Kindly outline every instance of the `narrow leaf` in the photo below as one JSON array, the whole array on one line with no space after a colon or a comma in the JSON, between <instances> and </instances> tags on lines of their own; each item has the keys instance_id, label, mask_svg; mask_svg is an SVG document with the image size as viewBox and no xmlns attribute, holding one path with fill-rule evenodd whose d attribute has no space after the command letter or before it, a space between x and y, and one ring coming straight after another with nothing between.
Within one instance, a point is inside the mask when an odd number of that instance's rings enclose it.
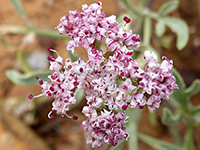
<instances>
[{"instance_id":1,"label":"narrow leaf","mask_svg":"<svg viewBox=\"0 0 200 150\"><path fill-rule=\"evenodd\" d=\"M178 84L180 90L181 88L181 90L185 89L186 86L182 77L178 71L174 68L172 69L173 75L174 75L176 79L176 83Z\"/></svg>"},{"instance_id":2,"label":"narrow leaf","mask_svg":"<svg viewBox=\"0 0 200 150\"><path fill-rule=\"evenodd\" d=\"M192 127L188 127L188 128L185 135L184 141L184 145L183 150L195 150L194 142L193 135L193 128Z\"/></svg>"},{"instance_id":3,"label":"narrow leaf","mask_svg":"<svg viewBox=\"0 0 200 150\"><path fill-rule=\"evenodd\" d=\"M83 89L75 92L76 95L75 96L77 101L81 101L83 99L84 95L84 90Z\"/></svg>"},{"instance_id":4,"label":"narrow leaf","mask_svg":"<svg viewBox=\"0 0 200 150\"><path fill-rule=\"evenodd\" d=\"M168 1L161 6L159 10L159 14L160 16L164 16L177 9L179 3L178 0L170 0L172 1Z\"/></svg>"},{"instance_id":5,"label":"narrow leaf","mask_svg":"<svg viewBox=\"0 0 200 150\"><path fill-rule=\"evenodd\" d=\"M22 3L21 0L10 0L10 1L13 5L15 9L24 20L29 26L33 26L30 20L29 20L25 11Z\"/></svg>"},{"instance_id":6,"label":"narrow leaf","mask_svg":"<svg viewBox=\"0 0 200 150\"><path fill-rule=\"evenodd\" d=\"M84 96L84 90L82 89L83 90L76 91L75 94L76 100L76 104L71 104L69 105L69 109L72 110L74 108L83 100Z\"/></svg>"},{"instance_id":7,"label":"narrow leaf","mask_svg":"<svg viewBox=\"0 0 200 150\"><path fill-rule=\"evenodd\" d=\"M73 62L78 60L79 58L79 56L74 52L73 54L72 52L68 50L68 54L72 61Z\"/></svg>"},{"instance_id":8,"label":"narrow leaf","mask_svg":"<svg viewBox=\"0 0 200 150\"><path fill-rule=\"evenodd\" d=\"M38 84L38 80L37 82L36 77L37 76L41 79L45 81L49 80L48 79L48 75L50 75L50 71L42 72L34 72L23 74L15 70L14 70L10 69L12 70L7 70L6 72L6 76L14 83L16 84L23 85Z\"/></svg>"},{"instance_id":9,"label":"narrow leaf","mask_svg":"<svg viewBox=\"0 0 200 150\"><path fill-rule=\"evenodd\" d=\"M188 41L189 37L189 30L188 26L185 21L182 20L178 18L166 17L161 20L166 24L164 25L167 25L175 34L176 32L177 38L177 40L176 45L178 49L178 50L182 50L186 45Z\"/></svg>"},{"instance_id":10,"label":"narrow leaf","mask_svg":"<svg viewBox=\"0 0 200 150\"><path fill-rule=\"evenodd\" d=\"M17 12L23 17L27 17L26 13L22 4L21 0L10 0L10 1L13 5Z\"/></svg>"},{"instance_id":11,"label":"narrow leaf","mask_svg":"<svg viewBox=\"0 0 200 150\"><path fill-rule=\"evenodd\" d=\"M183 108L189 107L188 106L189 98L187 96L185 92L185 84L182 77L181 76L178 71L174 68L171 70L173 71L173 75L174 75L176 79L176 83L177 83L179 88L178 89L174 89L172 95L170 95L171 102L174 104L176 103L177 104Z\"/></svg>"},{"instance_id":12,"label":"narrow leaf","mask_svg":"<svg viewBox=\"0 0 200 150\"><path fill-rule=\"evenodd\" d=\"M158 22L157 22L155 27L156 31L156 35L159 37L163 36L163 35L165 31L165 25L163 21L162 20L158 20Z\"/></svg>"},{"instance_id":13,"label":"narrow leaf","mask_svg":"<svg viewBox=\"0 0 200 150\"><path fill-rule=\"evenodd\" d=\"M33 33L38 36L53 38L57 38L60 39L62 38L69 39L71 38L67 35L61 35L57 32L53 30L45 29L41 29L31 28L21 27L13 25L0 25L0 34L10 34L8 33L16 34L26 34Z\"/></svg>"},{"instance_id":14,"label":"narrow leaf","mask_svg":"<svg viewBox=\"0 0 200 150\"><path fill-rule=\"evenodd\" d=\"M194 95L198 93L200 90L200 80L198 79L194 80L193 83L189 86L191 87L188 87L185 91L186 93L189 97Z\"/></svg>"},{"instance_id":15,"label":"narrow leaf","mask_svg":"<svg viewBox=\"0 0 200 150\"><path fill-rule=\"evenodd\" d=\"M180 122L181 121L183 116L180 114L173 115L171 111L167 108L164 108L163 111L163 115L162 120L163 124L168 125L174 125Z\"/></svg>"},{"instance_id":16,"label":"narrow leaf","mask_svg":"<svg viewBox=\"0 0 200 150\"><path fill-rule=\"evenodd\" d=\"M116 146L112 146L108 149L111 150L121 150L125 141L126 140L121 140Z\"/></svg>"},{"instance_id":17,"label":"narrow leaf","mask_svg":"<svg viewBox=\"0 0 200 150\"><path fill-rule=\"evenodd\" d=\"M135 110L129 109L128 108L127 113L129 117L129 119L127 125L127 130L130 134L130 136L128 140L128 149L131 150L137 150L138 148L138 134L137 130L138 124L140 120L140 115L141 117L142 110L134 109Z\"/></svg>"},{"instance_id":18,"label":"narrow leaf","mask_svg":"<svg viewBox=\"0 0 200 150\"><path fill-rule=\"evenodd\" d=\"M193 108L190 112L191 115L196 115L200 114L200 106L196 106L198 107Z\"/></svg>"},{"instance_id":19,"label":"narrow leaf","mask_svg":"<svg viewBox=\"0 0 200 150\"><path fill-rule=\"evenodd\" d=\"M163 141L157 139L142 133L139 133L138 136L140 140L152 147L158 150L181 150L181 147L178 146L167 142Z\"/></svg>"},{"instance_id":20,"label":"narrow leaf","mask_svg":"<svg viewBox=\"0 0 200 150\"><path fill-rule=\"evenodd\" d=\"M17 50L16 55L17 53L17 59L23 72L29 72L33 71L31 67L29 65L26 60L25 55L23 50Z\"/></svg>"}]
</instances>

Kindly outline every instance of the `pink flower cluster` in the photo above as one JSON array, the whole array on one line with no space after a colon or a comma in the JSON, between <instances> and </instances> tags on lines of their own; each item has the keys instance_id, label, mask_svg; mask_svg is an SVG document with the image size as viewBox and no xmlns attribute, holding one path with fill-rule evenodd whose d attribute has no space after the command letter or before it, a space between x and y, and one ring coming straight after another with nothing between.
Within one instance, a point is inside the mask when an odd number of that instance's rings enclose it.
<instances>
[{"instance_id":1,"label":"pink flower cluster","mask_svg":"<svg viewBox=\"0 0 200 150\"><path fill-rule=\"evenodd\" d=\"M66 114L69 109L69 104L76 104L75 92L84 89L88 107L87 105L83 108L83 112L89 120L83 121L81 126L86 132L90 132L86 142L92 144L92 147L100 147L103 142L116 146L121 140L126 139L130 136L125 130L124 124L126 123L128 118L124 112L127 108L134 108L143 109L146 104L150 112L152 112L159 107L161 100L168 99L170 94L172 94L174 88L178 88L175 78L172 73L173 62L165 57L162 58L162 64L158 63L157 57L153 52L147 51L145 52L144 57L145 64L140 68L137 61L133 59L134 50L128 50L138 48L140 44L140 40L139 35L133 34L131 30L126 31L124 28L125 25L131 21L128 17L124 17L124 22L120 23L117 22L115 16L105 17L105 12L101 12L101 2L97 2L89 6L85 4L82 7L83 12L74 11L70 11L68 16L61 17L61 22L57 28L61 34L67 34L73 39L67 44L67 49L73 51L77 47L84 47L87 51L89 60L85 62L80 58L73 63L69 58L63 64L63 60L55 50L49 49L49 50L57 53L58 57L49 56L51 74L48 82L42 81L37 77L42 88L42 94L37 96L29 95L30 99L42 96L51 97L55 99L52 104L54 106L48 116L53 119L55 118L53 113L57 113L63 116L67 116L76 120L77 116L70 116ZM103 41L104 40L107 48L107 52L104 52L98 48ZM119 28L124 23L123 27Z\"/></svg>"},{"instance_id":2,"label":"pink flower cluster","mask_svg":"<svg viewBox=\"0 0 200 150\"><path fill-rule=\"evenodd\" d=\"M85 129L85 131L90 133L90 136L87 137L87 143L93 144L92 145L92 147L99 147L101 146L103 142L110 144L113 146L116 146L118 142L119 142L124 139L127 139L129 135L125 130L124 124L127 123L127 117L124 112L119 112L116 114L110 111L110 112L104 109L104 112L103 110L99 116L96 111L93 107L89 107L85 106L83 109L83 113L90 119L83 122L81 126Z\"/></svg>"},{"instance_id":3,"label":"pink flower cluster","mask_svg":"<svg viewBox=\"0 0 200 150\"><path fill-rule=\"evenodd\" d=\"M86 5L82 5L82 11L84 12L73 11L69 11L69 15L61 17L61 22L57 27L58 31L62 34L68 34L72 39L72 40L68 42L67 49L72 51L73 52L75 47L83 47L87 50L91 50L94 46L96 40L99 41L103 41L101 40L106 39L106 43L108 48L110 48L110 50L115 50L115 49L123 47L123 45L129 46L133 48L138 48L140 43L139 35L134 34L133 35L131 29L127 32L121 28L117 27L120 25L116 20L116 16L113 15L109 17L105 17L105 11L101 12L102 5L101 1L96 3L90 5L90 6ZM126 17L125 19L124 19L126 23L130 23L130 19Z\"/></svg>"}]
</instances>

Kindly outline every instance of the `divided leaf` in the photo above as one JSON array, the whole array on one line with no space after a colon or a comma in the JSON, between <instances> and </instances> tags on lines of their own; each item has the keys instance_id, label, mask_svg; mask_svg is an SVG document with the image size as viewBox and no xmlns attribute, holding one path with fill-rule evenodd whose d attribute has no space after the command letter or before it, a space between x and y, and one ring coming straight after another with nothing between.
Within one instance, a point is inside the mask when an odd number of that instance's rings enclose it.
<instances>
[{"instance_id":1,"label":"divided leaf","mask_svg":"<svg viewBox=\"0 0 200 150\"><path fill-rule=\"evenodd\" d=\"M140 140L152 147L158 150L181 150L181 147L175 145L167 142L162 141L147 135L142 133L139 133L138 136Z\"/></svg>"},{"instance_id":2,"label":"divided leaf","mask_svg":"<svg viewBox=\"0 0 200 150\"><path fill-rule=\"evenodd\" d=\"M68 54L72 61L73 62L77 61L79 58L79 56L74 52L73 54L72 52L68 50L68 52L67 50Z\"/></svg>"},{"instance_id":3,"label":"divided leaf","mask_svg":"<svg viewBox=\"0 0 200 150\"><path fill-rule=\"evenodd\" d=\"M164 18L162 18L162 20L166 26L167 25L175 34L176 32L177 38L177 40L176 45L178 49L178 50L182 50L186 45L189 39L189 28L185 21L182 20L178 18L166 17Z\"/></svg>"},{"instance_id":4,"label":"divided leaf","mask_svg":"<svg viewBox=\"0 0 200 150\"><path fill-rule=\"evenodd\" d=\"M200 91L200 80L199 79L195 79L197 80L194 80L192 84L185 90L185 93L190 97L196 94Z\"/></svg>"},{"instance_id":5,"label":"divided leaf","mask_svg":"<svg viewBox=\"0 0 200 150\"><path fill-rule=\"evenodd\" d=\"M192 127L188 127L185 135L184 140L183 150L195 150L195 148L193 136L193 128Z\"/></svg>"},{"instance_id":6,"label":"divided leaf","mask_svg":"<svg viewBox=\"0 0 200 150\"><path fill-rule=\"evenodd\" d=\"M170 0L172 1L168 1L161 6L159 10L159 14L160 16L164 16L177 9L178 5L179 5L179 1L177 0Z\"/></svg>"},{"instance_id":7,"label":"divided leaf","mask_svg":"<svg viewBox=\"0 0 200 150\"><path fill-rule=\"evenodd\" d=\"M22 18L27 17L26 13L22 4L21 0L10 0L10 1L13 5L16 10L20 15Z\"/></svg>"},{"instance_id":8,"label":"divided leaf","mask_svg":"<svg viewBox=\"0 0 200 150\"><path fill-rule=\"evenodd\" d=\"M77 101L76 100L76 104L70 104L69 106L70 110L71 110L77 106L82 100L84 97L84 92L86 92L82 89L83 90L75 91L75 97Z\"/></svg>"},{"instance_id":9,"label":"divided leaf","mask_svg":"<svg viewBox=\"0 0 200 150\"><path fill-rule=\"evenodd\" d=\"M167 108L164 108L163 111L163 115L162 120L163 124L168 125L174 125L178 123L182 120L183 116L179 113L175 115L173 115L171 111Z\"/></svg>"},{"instance_id":10,"label":"divided leaf","mask_svg":"<svg viewBox=\"0 0 200 150\"><path fill-rule=\"evenodd\" d=\"M165 29L165 25L163 21L162 20L158 20L158 22L157 22L155 27L156 31L156 35L159 37L163 36L164 33L166 28Z\"/></svg>"},{"instance_id":11,"label":"divided leaf","mask_svg":"<svg viewBox=\"0 0 200 150\"><path fill-rule=\"evenodd\" d=\"M38 80L36 80L36 76L37 76L41 79L45 81L49 80L48 79L48 75L50 75L50 71L40 72L31 72L23 74L15 70L11 69L12 70L7 70L6 73L6 75L13 83L21 85L25 85L38 84Z\"/></svg>"}]
</instances>

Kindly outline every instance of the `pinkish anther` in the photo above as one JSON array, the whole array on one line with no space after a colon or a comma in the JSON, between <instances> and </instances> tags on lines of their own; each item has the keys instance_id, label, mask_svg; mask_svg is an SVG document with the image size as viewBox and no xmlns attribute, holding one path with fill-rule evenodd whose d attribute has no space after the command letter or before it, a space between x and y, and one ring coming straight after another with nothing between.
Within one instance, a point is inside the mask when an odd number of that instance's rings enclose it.
<instances>
[{"instance_id":1,"label":"pinkish anther","mask_svg":"<svg viewBox=\"0 0 200 150\"><path fill-rule=\"evenodd\" d=\"M55 120L55 116L53 115L51 115L51 119Z\"/></svg>"},{"instance_id":2,"label":"pinkish anther","mask_svg":"<svg viewBox=\"0 0 200 150\"><path fill-rule=\"evenodd\" d=\"M54 62L55 60L56 59L52 56L48 56L47 60L48 59L50 61Z\"/></svg>"},{"instance_id":3,"label":"pinkish anther","mask_svg":"<svg viewBox=\"0 0 200 150\"><path fill-rule=\"evenodd\" d=\"M33 97L33 95L31 94L27 97L30 99L34 98Z\"/></svg>"},{"instance_id":4,"label":"pinkish anther","mask_svg":"<svg viewBox=\"0 0 200 150\"><path fill-rule=\"evenodd\" d=\"M83 72L83 68L78 69L81 71L79 72Z\"/></svg>"},{"instance_id":5,"label":"pinkish anther","mask_svg":"<svg viewBox=\"0 0 200 150\"><path fill-rule=\"evenodd\" d=\"M46 49L50 52L51 52L51 48L49 47Z\"/></svg>"},{"instance_id":6,"label":"pinkish anther","mask_svg":"<svg viewBox=\"0 0 200 150\"><path fill-rule=\"evenodd\" d=\"M51 89L49 90L54 91L54 88L52 87L49 88Z\"/></svg>"},{"instance_id":7,"label":"pinkish anther","mask_svg":"<svg viewBox=\"0 0 200 150\"><path fill-rule=\"evenodd\" d=\"M131 21L131 19L126 16L122 19L127 23L130 23Z\"/></svg>"},{"instance_id":8,"label":"pinkish anther","mask_svg":"<svg viewBox=\"0 0 200 150\"><path fill-rule=\"evenodd\" d=\"M127 105L123 105L122 108L122 110L126 110L128 106Z\"/></svg>"},{"instance_id":9,"label":"pinkish anther","mask_svg":"<svg viewBox=\"0 0 200 150\"><path fill-rule=\"evenodd\" d=\"M41 86L43 84L43 80L40 80L39 83Z\"/></svg>"},{"instance_id":10,"label":"pinkish anther","mask_svg":"<svg viewBox=\"0 0 200 150\"><path fill-rule=\"evenodd\" d=\"M78 118L78 116L73 116L72 118L73 120L77 120Z\"/></svg>"},{"instance_id":11,"label":"pinkish anther","mask_svg":"<svg viewBox=\"0 0 200 150\"><path fill-rule=\"evenodd\" d=\"M97 50L95 49L93 49L91 50L92 54L96 54L97 52Z\"/></svg>"}]
</instances>

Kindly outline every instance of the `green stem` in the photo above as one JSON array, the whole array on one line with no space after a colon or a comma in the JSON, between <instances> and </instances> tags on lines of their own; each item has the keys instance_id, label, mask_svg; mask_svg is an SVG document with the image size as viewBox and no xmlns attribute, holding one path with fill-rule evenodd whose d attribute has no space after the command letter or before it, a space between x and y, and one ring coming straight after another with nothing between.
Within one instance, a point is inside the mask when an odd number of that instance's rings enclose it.
<instances>
[{"instance_id":1,"label":"green stem","mask_svg":"<svg viewBox=\"0 0 200 150\"><path fill-rule=\"evenodd\" d=\"M183 142L179 131L178 131L176 126L171 126L170 125L169 130L173 138L175 143L180 146L181 146Z\"/></svg>"},{"instance_id":2,"label":"green stem","mask_svg":"<svg viewBox=\"0 0 200 150\"><path fill-rule=\"evenodd\" d=\"M127 130L130 134L130 136L128 142L128 149L131 150L137 150L138 148L138 138L137 127L140 120L141 115L142 111L137 109L131 110L130 108L128 111L129 119L129 121L127 126Z\"/></svg>"},{"instance_id":3,"label":"green stem","mask_svg":"<svg viewBox=\"0 0 200 150\"><path fill-rule=\"evenodd\" d=\"M141 0L141 9L144 9L146 6L146 0Z\"/></svg>"},{"instance_id":4,"label":"green stem","mask_svg":"<svg viewBox=\"0 0 200 150\"><path fill-rule=\"evenodd\" d=\"M147 16L145 16L144 21L144 25L143 36L143 40L145 45L148 46L150 45L151 35L151 18Z\"/></svg>"},{"instance_id":5,"label":"green stem","mask_svg":"<svg viewBox=\"0 0 200 150\"><path fill-rule=\"evenodd\" d=\"M136 17L142 16L141 15L141 14L133 5L130 1L131 0L122 0L127 8L128 8L132 11L135 16Z\"/></svg>"},{"instance_id":6,"label":"green stem","mask_svg":"<svg viewBox=\"0 0 200 150\"><path fill-rule=\"evenodd\" d=\"M26 27L21 27L9 25L3 25L1 26L0 27L0 33L3 34L9 33L16 34L28 34L32 32L38 36L40 36L52 38L60 38L58 39L65 38L70 38L69 36L65 35L61 35L57 32L52 30L42 29L40 29L29 27L30 28Z\"/></svg>"},{"instance_id":7,"label":"green stem","mask_svg":"<svg viewBox=\"0 0 200 150\"><path fill-rule=\"evenodd\" d=\"M183 150L195 150L194 142L193 137L193 127L191 126L190 125L187 129L184 140L184 143Z\"/></svg>"}]
</instances>

